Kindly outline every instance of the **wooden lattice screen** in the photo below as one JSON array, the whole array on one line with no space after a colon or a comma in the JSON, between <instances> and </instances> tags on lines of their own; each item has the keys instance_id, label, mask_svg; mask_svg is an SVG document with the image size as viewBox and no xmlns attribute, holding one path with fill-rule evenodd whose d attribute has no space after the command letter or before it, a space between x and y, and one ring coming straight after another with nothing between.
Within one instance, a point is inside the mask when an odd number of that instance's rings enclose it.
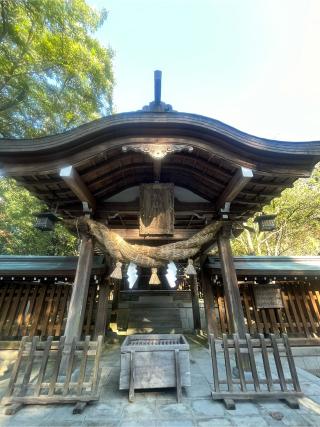
<instances>
[{"instance_id":1,"label":"wooden lattice screen","mask_svg":"<svg viewBox=\"0 0 320 427\"><path fill-rule=\"evenodd\" d=\"M265 339L262 333L257 340L246 334L245 339L240 339L238 334L233 334L232 338L228 338L224 333L221 340L216 340L212 334L210 338L210 344L212 360L213 378L213 386L212 399L217 400L223 400L228 409L235 409L235 400L244 400L266 398L282 399L292 408L299 408L298 398L303 396L300 386L294 360L287 335L284 334L277 338L272 333L269 339Z\"/></svg>"},{"instance_id":2,"label":"wooden lattice screen","mask_svg":"<svg viewBox=\"0 0 320 427\"><path fill-rule=\"evenodd\" d=\"M24 405L37 404L53 404L76 403L73 413L81 413L87 403L99 399L99 383L101 371L99 365L102 348L103 337L99 336L97 341L91 341L88 335L84 341L79 341L75 338L67 344L64 336L58 341L54 341L52 336L48 337L46 341L41 341L37 335L33 337L23 337L21 341L19 351L12 372L6 393L0 402L4 405L9 405L4 413L9 415L13 414Z\"/></svg>"},{"instance_id":3,"label":"wooden lattice screen","mask_svg":"<svg viewBox=\"0 0 320 427\"><path fill-rule=\"evenodd\" d=\"M0 340L18 339L27 335L53 336L57 337L63 334L67 315L68 303L71 293L71 285L39 284L24 283L26 284L8 283L0 286ZM249 333L254 336L258 333L274 334L286 333L291 337L307 338L320 336L320 285L312 284L291 282L281 285L281 293L284 305L283 309L256 309L252 285L248 284L240 285L243 308ZM83 335L93 335L94 331L99 293L98 284L90 284L83 330ZM225 308L223 286L212 285L215 299L214 316L216 320L217 330L219 336L230 331L228 324Z\"/></svg>"},{"instance_id":4,"label":"wooden lattice screen","mask_svg":"<svg viewBox=\"0 0 320 427\"><path fill-rule=\"evenodd\" d=\"M32 336L38 335L42 337L53 336L57 337L63 335L67 316L68 304L71 294L72 289L70 285L41 284L32 284L28 283L20 284L13 283L11 284L5 284L0 287L0 339L4 340L17 339L27 335ZM97 304L99 293L97 284L90 284L85 315L83 330L83 336L89 335L92 336L94 332Z\"/></svg>"},{"instance_id":5,"label":"wooden lattice screen","mask_svg":"<svg viewBox=\"0 0 320 427\"><path fill-rule=\"evenodd\" d=\"M257 309L255 303L252 284L244 284L240 285L241 298L248 331L252 336L261 333L269 334L272 333L278 335L282 333L286 333L291 337L303 337L308 338L320 336L320 293L319 286L313 284L292 282L281 285L281 295L283 303L283 308L279 308ZM219 335L230 332L226 312L223 288L222 286L213 286L213 290L215 299L215 316Z\"/></svg>"}]
</instances>

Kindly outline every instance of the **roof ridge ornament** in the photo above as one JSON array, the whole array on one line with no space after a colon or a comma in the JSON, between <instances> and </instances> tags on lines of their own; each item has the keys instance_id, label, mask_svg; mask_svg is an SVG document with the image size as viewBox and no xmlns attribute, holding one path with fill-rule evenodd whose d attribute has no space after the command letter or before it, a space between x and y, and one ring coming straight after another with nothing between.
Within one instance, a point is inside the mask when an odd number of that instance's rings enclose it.
<instances>
[{"instance_id":1,"label":"roof ridge ornament","mask_svg":"<svg viewBox=\"0 0 320 427\"><path fill-rule=\"evenodd\" d=\"M161 101L161 88L162 72L159 70L155 70L154 73L154 101L150 102L149 105L144 106L140 111L147 112L170 112L174 111L171 105L165 103Z\"/></svg>"}]
</instances>

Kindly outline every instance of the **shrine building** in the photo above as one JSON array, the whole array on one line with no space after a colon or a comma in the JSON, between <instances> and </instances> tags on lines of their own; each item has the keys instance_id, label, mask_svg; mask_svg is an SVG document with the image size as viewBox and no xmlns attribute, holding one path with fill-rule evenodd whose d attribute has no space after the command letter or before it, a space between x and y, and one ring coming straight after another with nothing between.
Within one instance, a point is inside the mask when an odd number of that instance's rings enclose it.
<instances>
[{"instance_id":1,"label":"shrine building","mask_svg":"<svg viewBox=\"0 0 320 427\"><path fill-rule=\"evenodd\" d=\"M0 139L0 169L5 176L11 177L46 204L48 211L40 214L38 227L50 230L56 220L61 220L78 235L81 243L78 257L29 257L0 256L0 339L7 341L17 340L26 335L80 337L86 335L94 337L112 330L120 334L160 332L165 333L198 330L216 334L236 332L243 337L247 331L252 334L288 333L291 338L306 341L318 338L320 331L320 263L317 257L233 257L230 240L243 231L243 224L300 177L309 177L315 164L320 161L320 141L294 142L269 140L250 135L211 118L177 111L161 100L161 72L155 72L155 100L138 111L110 115L62 133L33 139ZM217 249L217 256L208 255L212 249Z\"/></svg>"}]
</instances>

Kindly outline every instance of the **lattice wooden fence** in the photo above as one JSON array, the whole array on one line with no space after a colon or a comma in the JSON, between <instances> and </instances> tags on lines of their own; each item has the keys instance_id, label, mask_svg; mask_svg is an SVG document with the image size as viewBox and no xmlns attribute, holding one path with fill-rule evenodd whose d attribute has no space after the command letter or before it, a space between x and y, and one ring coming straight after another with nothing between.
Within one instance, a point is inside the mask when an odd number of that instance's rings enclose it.
<instances>
[{"instance_id":1,"label":"lattice wooden fence","mask_svg":"<svg viewBox=\"0 0 320 427\"><path fill-rule=\"evenodd\" d=\"M38 284L22 283L24 284L9 283L0 286L0 339L5 340L16 339L28 335L33 336L38 335L42 337L51 336L59 337L63 334L67 317L68 303L70 299L72 289L70 285L42 284ZM97 284L90 284L85 315L83 330L83 335L93 335L94 330L99 293Z\"/></svg>"},{"instance_id":2,"label":"lattice wooden fence","mask_svg":"<svg viewBox=\"0 0 320 427\"><path fill-rule=\"evenodd\" d=\"M223 400L228 409L235 409L235 400L264 399L283 399L291 408L299 408L298 398L303 396L299 383L298 377L287 335L283 334L280 338L271 333L270 339L265 339L264 335L260 334L259 339L255 339L246 333L246 339L240 339L238 334L233 334L232 339L223 333L222 341L215 339L213 335L210 336L213 376L213 384L212 399L217 400Z\"/></svg>"},{"instance_id":3,"label":"lattice wooden fence","mask_svg":"<svg viewBox=\"0 0 320 427\"><path fill-rule=\"evenodd\" d=\"M281 294L284 308L279 308L257 309L255 303L252 286L243 284L240 287L243 309L246 320L248 331L252 336L261 333L269 334L273 333L278 335L286 332L291 337L303 337L308 338L320 336L320 291L319 286L293 282L281 286ZM224 299L223 286L214 286L213 289L215 300L215 315L220 337L222 333L229 333L230 329L228 324Z\"/></svg>"},{"instance_id":4,"label":"lattice wooden fence","mask_svg":"<svg viewBox=\"0 0 320 427\"><path fill-rule=\"evenodd\" d=\"M100 370L99 365L103 340L101 335L97 341L90 341L89 335L82 341L73 340L68 346L65 342L65 337L61 337L59 341L53 341L53 336L49 337L44 341L40 341L38 336L22 338L17 358L13 368L7 391L0 403L9 407L5 410L7 415L13 414L24 405L37 404L43 404L76 403L73 413L78 413L82 411L87 403L99 399L99 393L98 389L100 376Z\"/></svg>"},{"instance_id":5,"label":"lattice wooden fence","mask_svg":"<svg viewBox=\"0 0 320 427\"><path fill-rule=\"evenodd\" d=\"M71 293L71 285L40 284L31 284L26 282L22 284L8 283L0 285L0 340L18 339L26 335L39 335L43 337L52 335L56 337L63 335L67 315L68 303ZM271 309L256 309L252 286L244 284L240 285L243 308L248 329L251 335L262 333L268 334L273 333L277 334L286 333L291 337L302 337L307 338L320 336L320 287L314 284L292 282L281 286L281 294L285 308ZM94 331L99 293L97 284L90 284L83 330L83 335L93 335ZM214 285L213 288L215 303L214 311L219 334L230 332L225 309L223 287Z\"/></svg>"}]
</instances>

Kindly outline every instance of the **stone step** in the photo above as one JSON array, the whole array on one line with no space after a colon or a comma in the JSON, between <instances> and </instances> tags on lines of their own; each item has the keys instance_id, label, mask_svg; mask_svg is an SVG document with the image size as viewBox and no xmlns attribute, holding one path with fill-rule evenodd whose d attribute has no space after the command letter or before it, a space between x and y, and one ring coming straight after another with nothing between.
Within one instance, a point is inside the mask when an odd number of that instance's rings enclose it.
<instances>
[{"instance_id":1,"label":"stone step","mask_svg":"<svg viewBox=\"0 0 320 427\"><path fill-rule=\"evenodd\" d=\"M179 312L167 312L163 313L155 312L137 312L135 313L131 311L129 314L129 318L136 319L152 318L159 319L163 318L172 319L178 319L181 317L180 316Z\"/></svg>"},{"instance_id":2,"label":"stone step","mask_svg":"<svg viewBox=\"0 0 320 427\"><path fill-rule=\"evenodd\" d=\"M137 327L141 325L146 326L150 325L155 326L155 325L164 326L171 326L171 325L179 327L181 326L181 322L179 318L179 320L170 321L163 319L159 320L155 320L157 321L152 320L140 321L130 320L128 322L128 326L132 326Z\"/></svg>"},{"instance_id":3,"label":"stone step","mask_svg":"<svg viewBox=\"0 0 320 427\"><path fill-rule=\"evenodd\" d=\"M141 318L137 318L129 316L128 321L129 324L134 323L162 323L164 322L168 324L175 323L173 324L180 323L180 317L156 317L146 316Z\"/></svg>"},{"instance_id":4,"label":"stone step","mask_svg":"<svg viewBox=\"0 0 320 427\"><path fill-rule=\"evenodd\" d=\"M137 302L130 302L129 305L130 308L134 310L143 309L150 309L148 308L154 309L158 309L156 308L163 309L175 309L181 306L181 302L177 302L167 303L156 302L145 304L144 304Z\"/></svg>"},{"instance_id":5,"label":"stone step","mask_svg":"<svg viewBox=\"0 0 320 427\"><path fill-rule=\"evenodd\" d=\"M170 302L166 301L163 305L160 299L151 301L137 302L130 302L129 306L127 322L127 334L138 333L150 333L154 332L159 333L170 333L174 332L181 333L183 332L181 320L180 316L179 303Z\"/></svg>"},{"instance_id":6,"label":"stone step","mask_svg":"<svg viewBox=\"0 0 320 427\"><path fill-rule=\"evenodd\" d=\"M170 307L164 306L166 307L153 306L155 307L149 306L138 306L134 307L130 306L129 309L132 312L142 313L149 312L157 312L161 313L172 312L177 312L179 311L179 307L177 306Z\"/></svg>"},{"instance_id":7,"label":"stone step","mask_svg":"<svg viewBox=\"0 0 320 427\"><path fill-rule=\"evenodd\" d=\"M176 334L185 332L180 328L173 327L165 328L161 328L151 327L149 328L128 328L125 332L126 335L139 334L172 334L176 333Z\"/></svg>"}]
</instances>

